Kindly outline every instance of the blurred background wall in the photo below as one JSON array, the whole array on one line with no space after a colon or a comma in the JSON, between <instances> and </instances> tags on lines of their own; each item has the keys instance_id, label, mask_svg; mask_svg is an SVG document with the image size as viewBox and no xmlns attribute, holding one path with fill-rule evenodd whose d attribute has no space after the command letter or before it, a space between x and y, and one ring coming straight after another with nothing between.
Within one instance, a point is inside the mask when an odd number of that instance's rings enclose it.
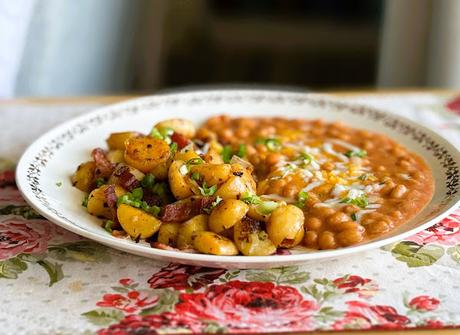
<instances>
[{"instance_id":1,"label":"blurred background wall","mask_svg":"<svg viewBox=\"0 0 460 335\"><path fill-rule=\"evenodd\" d=\"M144 93L187 85L230 83L251 83L296 86L312 89L325 89L409 86L435 86L460 88L460 0L452 0L167 0L0 0L0 96L61 96L131 93Z\"/></svg>"}]
</instances>

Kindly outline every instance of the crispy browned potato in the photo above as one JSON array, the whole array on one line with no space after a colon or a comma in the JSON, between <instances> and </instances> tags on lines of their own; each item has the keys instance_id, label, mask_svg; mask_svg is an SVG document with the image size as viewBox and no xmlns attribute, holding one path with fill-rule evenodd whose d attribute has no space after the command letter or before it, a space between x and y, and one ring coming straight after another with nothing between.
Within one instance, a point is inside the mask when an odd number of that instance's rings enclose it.
<instances>
[{"instance_id":1,"label":"crispy browned potato","mask_svg":"<svg viewBox=\"0 0 460 335\"><path fill-rule=\"evenodd\" d=\"M177 243L178 236L181 225L180 223L172 222L170 223L163 223L160 227L159 231L158 232L158 242L174 247L176 247Z\"/></svg>"},{"instance_id":2,"label":"crispy browned potato","mask_svg":"<svg viewBox=\"0 0 460 335\"><path fill-rule=\"evenodd\" d=\"M108 219L112 219L112 213L110 209L107 204L104 192L108 185L104 185L95 189L90 193L88 197L87 210L89 214L99 217L107 218ZM126 193L126 190L119 186L115 186L115 193L117 197L118 197Z\"/></svg>"},{"instance_id":3,"label":"crispy browned potato","mask_svg":"<svg viewBox=\"0 0 460 335\"><path fill-rule=\"evenodd\" d=\"M274 254L276 250L276 247L269 238L267 233L260 228L258 222L249 220L241 220L234 225L234 241L237 247L242 254L248 256L262 256Z\"/></svg>"},{"instance_id":4,"label":"crispy browned potato","mask_svg":"<svg viewBox=\"0 0 460 335\"><path fill-rule=\"evenodd\" d=\"M107 157L111 163L117 164L118 163L123 163L124 161L124 149L119 149L115 150L111 150L107 153Z\"/></svg>"},{"instance_id":5,"label":"crispy browned potato","mask_svg":"<svg viewBox=\"0 0 460 335\"><path fill-rule=\"evenodd\" d=\"M170 128L174 130L176 132L188 138L190 138L194 137L195 133L196 132L195 127L191 121L183 119L175 118L176 119L171 119L162 121L156 124L155 128L159 129L166 128Z\"/></svg>"},{"instance_id":6,"label":"crispy browned potato","mask_svg":"<svg viewBox=\"0 0 460 335\"><path fill-rule=\"evenodd\" d=\"M215 194L217 196L219 196L224 199L238 199L242 197L246 193L250 194L254 194L254 190L246 179L245 177L236 175L231 175L227 181L220 186Z\"/></svg>"},{"instance_id":7,"label":"crispy browned potato","mask_svg":"<svg viewBox=\"0 0 460 335\"><path fill-rule=\"evenodd\" d=\"M209 217L209 226L210 230L216 233L221 233L227 229L231 228L245 216L248 210L248 205L240 200L232 199L228 199L222 201L211 213Z\"/></svg>"},{"instance_id":8,"label":"crispy browned potato","mask_svg":"<svg viewBox=\"0 0 460 335\"><path fill-rule=\"evenodd\" d=\"M193 150L191 149L186 149L184 148L183 150L176 152L175 157L174 155L174 160L181 160L185 162L186 162L192 159L199 158L201 157Z\"/></svg>"},{"instance_id":9,"label":"crispy browned potato","mask_svg":"<svg viewBox=\"0 0 460 335\"><path fill-rule=\"evenodd\" d=\"M201 231L196 233L193 237L193 245L195 249L203 253L209 254L220 255L238 255L238 250L234 243L229 239L213 232L207 231Z\"/></svg>"},{"instance_id":10,"label":"crispy browned potato","mask_svg":"<svg viewBox=\"0 0 460 335\"><path fill-rule=\"evenodd\" d=\"M130 138L135 137L139 135L139 133L131 131L127 132L123 132L111 133L109 137L108 137L106 141L108 146L110 150L124 150L125 148L125 141Z\"/></svg>"},{"instance_id":11,"label":"crispy browned potato","mask_svg":"<svg viewBox=\"0 0 460 335\"><path fill-rule=\"evenodd\" d=\"M293 205L288 205L284 206L280 206L273 211L267 224L267 231L270 239L276 246L281 247L290 248L300 243L304 235L304 215L301 209Z\"/></svg>"},{"instance_id":12,"label":"crispy browned potato","mask_svg":"<svg viewBox=\"0 0 460 335\"><path fill-rule=\"evenodd\" d=\"M168 178L171 190L176 199L184 199L192 195L193 195L189 180L185 173L183 175L182 170L186 167L185 162L178 160L172 163L169 169Z\"/></svg>"},{"instance_id":13,"label":"crispy browned potato","mask_svg":"<svg viewBox=\"0 0 460 335\"><path fill-rule=\"evenodd\" d=\"M170 146L164 141L150 137L144 136L146 137L141 137L129 138L125 143L126 148L124 156L126 163L145 173L151 172L157 166L167 162L170 156Z\"/></svg>"},{"instance_id":14,"label":"crispy browned potato","mask_svg":"<svg viewBox=\"0 0 460 335\"><path fill-rule=\"evenodd\" d=\"M188 248L193 247L192 238L197 232L206 230L208 226L208 216L204 214L201 214L196 216L181 224L178 235L177 243L178 249L184 249Z\"/></svg>"},{"instance_id":15,"label":"crispy browned potato","mask_svg":"<svg viewBox=\"0 0 460 335\"><path fill-rule=\"evenodd\" d=\"M72 185L80 190L85 192L89 192L94 180L94 177L96 165L93 161L89 161L79 165L76 171L71 179Z\"/></svg>"},{"instance_id":16,"label":"crispy browned potato","mask_svg":"<svg viewBox=\"0 0 460 335\"><path fill-rule=\"evenodd\" d=\"M125 232L133 238L141 238L145 239L151 236L158 231L162 223L160 220L142 210L125 204L121 204L117 210L117 216L119 221Z\"/></svg>"},{"instance_id":17,"label":"crispy browned potato","mask_svg":"<svg viewBox=\"0 0 460 335\"><path fill-rule=\"evenodd\" d=\"M230 164L209 164L205 163L203 164L195 165L190 168L191 173L198 173L203 180L205 181L207 185L219 185L227 181L230 176L231 168Z\"/></svg>"}]
</instances>

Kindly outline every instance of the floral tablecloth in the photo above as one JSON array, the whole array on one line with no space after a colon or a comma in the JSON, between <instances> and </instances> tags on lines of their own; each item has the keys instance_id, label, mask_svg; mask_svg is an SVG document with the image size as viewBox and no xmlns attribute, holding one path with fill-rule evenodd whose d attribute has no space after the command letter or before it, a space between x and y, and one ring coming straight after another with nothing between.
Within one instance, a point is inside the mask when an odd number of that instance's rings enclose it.
<instances>
[{"instance_id":1,"label":"floral tablecloth","mask_svg":"<svg viewBox=\"0 0 460 335\"><path fill-rule=\"evenodd\" d=\"M460 210L429 229L404 241L375 250L339 259L310 263L297 267L276 268L268 270L226 270L161 263L108 248L68 232L43 219L24 203L14 183L14 161L31 141L55 123L95 107L91 105L31 105L26 103L0 106L0 117L3 125L0 137L0 221L0 334L138 334L203 332L256 333L318 330L427 328L460 327ZM381 107L410 117L437 129L454 143L460 146L460 100L453 101L441 96L424 95L372 96L353 97L357 101Z\"/></svg>"}]
</instances>

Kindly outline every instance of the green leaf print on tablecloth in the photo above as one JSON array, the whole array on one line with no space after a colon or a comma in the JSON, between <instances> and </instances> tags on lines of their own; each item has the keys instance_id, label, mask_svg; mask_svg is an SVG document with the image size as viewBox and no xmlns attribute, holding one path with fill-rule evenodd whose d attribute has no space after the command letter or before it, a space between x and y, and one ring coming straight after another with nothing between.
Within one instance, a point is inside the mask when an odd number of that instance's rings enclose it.
<instances>
[{"instance_id":1,"label":"green leaf print on tablecloth","mask_svg":"<svg viewBox=\"0 0 460 335\"><path fill-rule=\"evenodd\" d=\"M13 258L2 261L0 261L0 278L13 279L17 279L19 274L27 270L27 263L23 261L18 257Z\"/></svg>"},{"instance_id":2,"label":"green leaf print on tablecloth","mask_svg":"<svg viewBox=\"0 0 460 335\"><path fill-rule=\"evenodd\" d=\"M172 310L174 305L179 301L179 291L172 290L168 289L160 289L158 290L153 290L152 293L158 297L158 301L156 305L150 308L145 309L139 314L143 315L158 314Z\"/></svg>"},{"instance_id":3,"label":"green leaf print on tablecloth","mask_svg":"<svg viewBox=\"0 0 460 335\"><path fill-rule=\"evenodd\" d=\"M42 255L20 254L13 258L8 259L0 262L0 277L8 279L17 279L19 274L27 270L28 264L36 264L42 267L47 273L49 277L49 286L51 286L55 283L59 281L63 278L62 264L49 262L43 258L47 256Z\"/></svg>"},{"instance_id":4,"label":"green leaf print on tablecloth","mask_svg":"<svg viewBox=\"0 0 460 335\"><path fill-rule=\"evenodd\" d=\"M114 323L120 321L124 316L124 315L121 311L117 310L99 309L97 309L81 314L85 317L92 323L96 325L102 326L106 326L112 323Z\"/></svg>"},{"instance_id":5,"label":"green leaf print on tablecloth","mask_svg":"<svg viewBox=\"0 0 460 335\"><path fill-rule=\"evenodd\" d=\"M110 257L106 247L92 241L82 240L75 241L76 236L67 232L45 220L29 206L25 205L19 191L14 184L14 171L8 170L0 172L0 176L2 195L0 207L0 278L7 279L17 279L20 274L28 270L30 266L39 266L46 271L49 279L48 283L49 287L63 279L66 262L110 262ZM4 164L0 159L0 170ZM59 243L55 240L59 237Z\"/></svg>"},{"instance_id":6,"label":"green leaf print on tablecloth","mask_svg":"<svg viewBox=\"0 0 460 335\"><path fill-rule=\"evenodd\" d=\"M290 267L285 267L275 268L267 270L255 270L246 272L246 279L250 281L271 282L278 284L301 284L307 281L310 277L308 272L300 271L298 266L294 266Z\"/></svg>"},{"instance_id":7,"label":"green leaf print on tablecloth","mask_svg":"<svg viewBox=\"0 0 460 335\"><path fill-rule=\"evenodd\" d=\"M82 240L82 241L73 242L56 245L50 245L48 248L48 253L49 257L62 261L96 262L110 262L110 256L107 251L107 248L95 242L91 241Z\"/></svg>"},{"instance_id":8,"label":"green leaf print on tablecloth","mask_svg":"<svg viewBox=\"0 0 460 335\"><path fill-rule=\"evenodd\" d=\"M13 258L0 262L0 277L11 279L16 279L19 274L27 269L27 263L32 264L36 264L42 267L47 273L49 277L49 287L64 278L63 269L64 264L50 261L49 258L55 259L64 262L110 262L110 256L108 255L106 247L91 241L77 241L53 245L49 245L47 253L41 254L21 254Z\"/></svg>"},{"instance_id":9,"label":"green leaf print on tablecloth","mask_svg":"<svg viewBox=\"0 0 460 335\"><path fill-rule=\"evenodd\" d=\"M447 254L451 256L451 259L458 263L460 263L460 244L456 244L458 245L451 247L447 249Z\"/></svg>"},{"instance_id":10,"label":"green leaf print on tablecloth","mask_svg":"<svg viewBox=\"0 0 460 335\"><path fill-rule=\"evenodd\" d=\"M20 206L10 205L0 209L0 215L16 215L21 216L26 219L45 219L29 206Z\"/></svg>"},{"instance_id":11,"label":"green leaf print on tablecloth","mask_svg":"<svg viewBox=\"0 0 460 335\"><path fill-rule=\"evenodd\" d=\"M416 267L432 265L434 263L444 255L444 248L440 246L436 245L420 245L414 242L410 241L404 241L398 243L392 247L391 251L393 256L398 260L406 263L410 267Z\"/></svg>"}]
</instances>

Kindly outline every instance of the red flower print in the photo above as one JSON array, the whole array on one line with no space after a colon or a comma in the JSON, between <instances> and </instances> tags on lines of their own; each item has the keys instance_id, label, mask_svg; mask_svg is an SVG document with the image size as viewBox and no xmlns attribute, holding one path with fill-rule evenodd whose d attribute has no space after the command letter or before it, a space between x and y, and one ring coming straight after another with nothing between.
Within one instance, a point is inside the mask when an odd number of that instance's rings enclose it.
<instances>
[{"instance_id":1,"label":"red flower print","mask_svg":"<svg viewBox=\"0 0 460 335\"><path fill-rule=\"evenodd\" d=\"M427 328L440 328L444 327L444 323L442 321L438 320L426 320L423 326Z\"/></svg>"},{"instance_id":2,"label":"red flower print","mask_svg":"<svg viewBox=\"0 0 460 335\"><path fill-rule=\"evenodd\" d=\"M102 307L111 307L122 310L128 313L132 313L136 311L138 309L135 307L130 305L131 303L131 299L120 294L105 294L103 297L103 301L100 301L96 303L97 306Z\"/></svg>"},{"instance_id":3,"label":"red flower print","mask_svg":"<svg viewBox=\"0 0 460 335\"><path fill-rule=\"evenodd\" d=\"M305 300L295 287L278 285L268 282L252 282L230 281L226 283L208 286L203 293L181 294L180 301L176 306L176 313L189 319L213 321L222 326L236 332L252 329L262 329L267 332L272 331L284 331L305 330L309 329L313 312L318 308L315 302Z\"/></svg>"},{"instance_id":4,"label":"red flower print","mask_svg":"<svg viewBox=\"0 0 460 335\"><path fill-rule=\"evenodd\" d=\"M359 313L353 312L346 312L343 317L343 318L333 323L331 327L333 330L356 329L368 329L372 327L372 325L369 319L368 319L363 315Z\"/></svg>"},{"instance_id":5,"label":"red flower print","mask_svg":"<svg viewBox=\"0 0 460 335\"><path fill-rule=\"evenodd\" d=\"M345 303L349 306L348 312L353 313L357 316L358 315L364 319L368 320L372 326L371 328L394 329L404 328L409 322L410 324L410 319L403 315L398 314L398 313L394 307L383 305L369 305L363 302L357 301L349 301Z\"/></svg>"},{"instance_id":6,"label":"red flower print","mask_svg":"<svg viewBox=\"0 0 460 335\"><path fill-rule=\"evenodd\" d=\"M455 113L460 115L460 96L458 96L448 102L446 105L446 107Z\"/></svg>"},{"instance_id":7,"label":"red flower print","mask_svg":"<svg viewBox=\"0 0 460 335\"><path fill-rule=\"evenodd\" d=\"M19 254L24 253L41 253L46 251L48 246L48 241L53 237L55 232L50 223L44 220L25 220L7 216L0 219L0 260L5 260L14 257Z\"/></svg>"},{"instance_id":8,"label":"red flower print","mask_svg":"<svg viewBox=\"0 0 460 335\"><path fill-rule=\"evenodd\" d=\"M0 171L0 187L13 186L15 186L15 172L12 170L3 170L5 171Z\"/></svg>"},{"instance_id":9,"label":"red flower print","mask_svg":"<svg viewBox=\"0 0 460 335\"><path fill-rule=\"evenodd\" d=\"M357 293L361 297L370 297L376 294L378 290L378 286L375 282L370 279L354 275L346 275L348 276L341 277L334 280L333 283L337 288L342 290L346 293Z\"/></svg>"},{"instance_id":10,"label":"red flower print","mask_svg":"<svg viewBox=\"0 0 460 335\"><path fill-rule=\"evenodd\" d=\"M144 293L137 291L133 290L128 292L126 296L119 294L105 294L102 301L97 302L96 305L100 307L110 307L118 309L123 311L127 313L134 313L141 309L148 307L154 306L158 300L157 296L150 297Z\"/></svg>"},{"instance_id":11,"label":"red flower print","mask_svg":"<svg viewBox=\"0 0 460 335\"><path fill-rule=\"evenodd\" d=\"M26 205L26 203L20 193L18 189L14 187L7 187L3 188L0 188L0 205L3 206L13 205L16 206L22 206Z\"/></svg>"},{"instance_id":12,"label":"red flower print","mask_svg":"<svg viewBox=\"0 0 460 335\"><path fill-rule=\"evenodd\" d=\"M460 240L460 210L457 211L433 226L419 233L408 238L407 240L415 242L421 245L432 243L438 243L444 245L452 245L457 244Z\"/></svg>"},{"instance_id":13,"label":"red flower print","mask_svg":"<svg viewBox=\"0 0 460 335\"><path fill-rule=\"evenodd\" d=\"M410 308L420 311L432 311L438 308L440 303L438 299L430 297L426 295L421 295L410 300L408 304Z\"/></svg>"},{"instance_id":14,"label":"red flower print","mask_svg":"<svg viewBox=\"0 0 460 335\"><path fill-rule=\"evenodd\" d=\"M122 278L124 279L120 279L119 282L122 286L129 286L133 284L135 282L132 279L128 278Z\"/></svg>"},{"instance_id":15,"label":"red flower print","mask_svg":"<svg viewBox=\"0 0 460 335\"><path fill-rule=\"evenodd\" d=\"M211 283L225 273L226 269L219 269L203 267L190 266L171 263L152 276L148 281L151 288L172 288L178 290L183 290L188 288L192 288L195 290L199 289Z\"/></svg>"},{"instance_id":16,"label":"red flower print","mask_svg":"<svg viewBox=\"0 0 460 335\"><path fill-rule=\"evenodd\" d=\"M143 316L139 315L131 315L127 316L117 324L112 325L105 329L99 330L97 334L100 335L130 335L137 334L150 335L157 334L157 330L162 328L181 329L187 329L193 332L200 333L204 326L203 323L187 319L174 313L166 312L161 314L147 315Z\"/></svg>"},{"instance_id":17,"label":"red flower print","mask_svg":"<svg viewBox=\"0 0 460 335\"><path fill-rule=\"evenodd\" d=\"M401 315L399 315L394 307L382 305L376 305L374 306L370 306L370 309L379 316L390 323L390 325L384 323L378 326L381 326L385 328L392 328L393 326L397 327L401 325L405 325L411 321L405 316Z\"/></svg>"}]
</instances>

